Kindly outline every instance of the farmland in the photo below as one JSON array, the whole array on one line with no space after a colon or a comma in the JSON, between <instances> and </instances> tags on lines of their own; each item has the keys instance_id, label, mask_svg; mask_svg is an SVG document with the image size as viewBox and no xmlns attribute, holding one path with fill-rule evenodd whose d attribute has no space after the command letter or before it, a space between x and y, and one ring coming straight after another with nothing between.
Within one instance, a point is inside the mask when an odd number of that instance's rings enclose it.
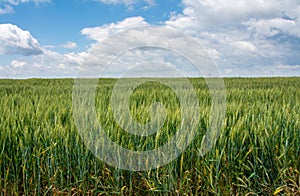
<instances>
[{"instance_id":1,"label":"farmland","mask_svg":"<svg viewBox=\"0 0 300 196\"><path fill-rule=\"evenodd\" d=\"M227 107L224 125L220 132L220 136L212 150L203 156L199 156L199 150L203 136L208 126L211 101L208 89L204 79L189 79L195 90L199 100L200 110L197 134L190 146L177 158L167 165L148 171L127 171L112 167L101 161L88 150L78 133L76 124L73 117L72 94L74 79L56 79L0 80L0 194L14 195L25 194L29 195L62 194L88 194L161 195L166 194L173 195L242 194L262 195L279 194L287 194L296 195L300 193L300 78L225 78ZM110 95L117 79L99 79L95 100L98 120L105 128L110 138L125 148L136 150L149 150L166 143L180 125L180 105L176 96L171 89L158 83L149 83L139 86L131 96L130 110L137 121L144 123L152 120L147 108L154 101L161 102L166 108L167 114L164 125L159 136L155 134L148 137L143 137L131 135L120 128L114 119L110 107Z\"/></svg>"}]
</instances>

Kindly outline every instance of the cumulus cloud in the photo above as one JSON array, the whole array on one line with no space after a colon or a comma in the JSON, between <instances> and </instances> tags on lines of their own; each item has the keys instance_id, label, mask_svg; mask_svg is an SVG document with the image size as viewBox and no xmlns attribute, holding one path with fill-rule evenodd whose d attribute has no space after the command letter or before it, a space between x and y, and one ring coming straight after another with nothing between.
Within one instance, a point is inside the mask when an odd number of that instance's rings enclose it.
<instances>
[{"instance_id":1,"label":"cumulus cloud","mask_svg":"<svg viewBox=\"0 0 300 196\"><path fill-rule=\"evenodd\" d=\"M66 70L70 69L69 70L71 74L85 59L88 53L84 52L76 52L66 53L62 54L54 51L48 50L46 50L43 55L36 56L32 59L28 59L28 61L33 61L31 62L35 64L35 67L40 68L52 69L51 73L52 72L56 72L59 73L59 69L63 66Z\"/></svg>"},{"instance_id":2,"label":"cumulus cloud","mask_svg":"<svg viewBox=\"0 0 300 196\"><path fill-rule=\"evenodd\" d=\"M264 35L270 37L278 34L284 32L282 33L287 33L293 36L299 37L300 39L300 18L296 19L275 18L269 19L256 19L252 18L245 22L243 24L248 27L250 31L254 31L262 35Z\"/></svg>"},{"instance_id":3,"label":"cumulus cloud","mask_svg":"<svg viewBox=\"0 0 300 196\"><path fill-rule=\"evenodd\" d=\"M205 47L209 53L216 61L225 76L259 76L276 74L277 75L300 75L299 62L299 54L300 47L294 44L300 42L300 4L298 0L255 0L251 1L245 0L203 0L199 1L191 0L182 0L183 9L182 13L171 14L169 20L161 22L167 26L175 28L191 35ZM83 52L62 53L54 52L52 47L41 47L37 40L28 32L20 29L14 25L5 27L0 24L0 54L15 54L28 55L11 61L9 65L0 67L2 73L11 73L5 69L9 68L12 73L34 73L40 76L46 75L51 76L74 76L79 66L87 56L89 51ZM124 30L149 25L142 16L127 18L121 21L96 27L88 27L81 30L81 34L99 43L108 37ZM148 51L135 51L127 54L117 62L116 69L121 64L130 66L131 61L147 56L142 63L153 59L166 63L175 58L164 58L161 51L154 55ZM47 0L5 0L6 8L0 5L0 12L14 12L9 7L28 2L47 2ZM122 4L130 8L143 0L95 0L107 4ZM136 42L141 39L152 39L156 35L133 33L125 41ZM76 43L68 42L60 47L69 48L76 48ZM144 0L147 5L155 5L155 0ZM117 43L122 45L122 41Z\"/></svg>"},{"instance_id":4,"label":"cumulus cloud","mask_svg":"<svg viewBox=\"0 0 300 196\"><path fill-rule=\"evenodd\" d=\"M225 26L221 26L218 28L213 27L201 22L200 19L193 15L193 11L189 10L177 15L172 14L169 20L165 22L166 25L183 31L191 35L199 41L207 50L217 63L223 75L237 75L244 76L265 74L266 75L270 75L274 73L274 67L278 70L282 70L276 67L275 63L279 62L285 58L288 58L286 54L289 53L292 57L294 54L290 50L290 46L286 44L280 44L275 40L263 38L255 27L254 23L250 23L252 18L247 19L246 21L237 23L229 27ZM109 24L97 27L83 29L81 33L89 38L98 42L102 42L106 38L123 30L138 27L149 25L143 17L132 17L119 22ZM151 40L153 35L149 34L148 36L136 34L133 32L130 36L126 38L126 42L132 41L136 43L141 39ZM132 63L135 59L131 56L127 56L126 60L119 64L126 65ZM278 28L285 29L291 31L290 26L276 24ZM197 10L194 6L194 12L198 12L201 10ZM167 63L166 59L160 61ZM286 21L290 19L282 19ZM123 42L118 42L119 44Z\"/></svg>"},{"instance_id":5,"label":"cumulus cloud","mask_svg":"<svg viewBox=\"0 0 300 196\"><path fill-rule=\"evenodd\" d=\"M18 26L10 24L0 24L0 54L8 55L13 54L26 55L24 56L33 55L37 55L42 53L42 49L38 41L31 35L29 31L25 31L19 28Z\"/></svg>"},{"instance_id":6,"label":"cumulus cloud","mask_svg":"<svg viewBox=\"0 0 300 196\"><path fill-rule=\"evenodd\" d=\"M25 31L21 29L15 25L9 24L0 24L0 55L10 55L14 58L10 62L6 63L6 66L1 66L0 77L65 77L75 77L77 70L79 66L83 62L87 55L87 52L79 52L59 53L52 50L52 47L42 47L37 40L33 37L29 31ZM75 44L77 43L69 42L64 45L64 46L69 48L73 48L78 45Z\"/></svg>"},{"instance_id":7,"label":"cumulus cloud","mask_svg":"<svg viewBox=\"0 0 300 196\"><path fill-rule=\"evenodd\" d=\"M272 0L255 0L251 1L245 0L231 0L227 1L219 0L205 0L201 1L187 0L182 0L183 9L182 13L171 13L169 20L162 22L166 25L182 31L196 38L207 50L210 55L215 59L224 75L239 75L243 76L258 75L271 75L277 71L277 73L284 70L276 66L280 62L289 63L289 59L296 59L297 53L293 44L289 42L290 36L300 38L300 3L296 0L279 0L275 2ZM132 17L119 22L106 25L100 27L86 28L82 30L82 34L93 40L100 42L111 35L125 29L148 25L142 17ZM139 38L138 35L134 35L136 40L145 38ZM279 38L273 36L283 36L283 41ZM146 38L151 39L151 35ZM299 69L294 69L294 71L299 71Z\"/></svg>"},{"instance_id":8,"label":"cumulus cloud","mask_svg":"<svg viewBox=\"0 0 300 196\"><path fill-rule=\"evenodd\" d=\"M217 51L216 60L224 74L242 74L251 73L255 74L268 72L269 76L273 73L273 69L281 70L275 64L279 62L288 62L297 59L297 50L300 50L294 44L300 42L295 40L300 38L300 4L298 0L255 0L251 1L245 0L230 0L226 1L220 0L204 0L200 1L188 0L182 0L183 8L182 13L175 14L171 13L169 20L164 22L166 25L180 30L193 36L205 47L210 51ZM261 70L260 72L254 72L254 70ZM262 68L267 70L262 72Z\"/></svg>"},{"instance_id":9,"label":"cumulus cloud","mask_svg":"<svg viewBox=\"0 0 300 196\"><path fill-rule=\"evenodd\" d=\"M300 4L298 0L279 0L275 1L271 0L255 0L251 1L245 0L230 0L226 1L220 0L204 0L200 1L188 0L183 0L182 2L184 6L183 12L176 15L172 14L169 21L165 21L167 25L190 32L193 30L197 32L209 29L212 30L218 30L229 27L234 28L244 26L246 26L250 29L255 30L268 35L272 35L278 33L278 31L289 33L292 35L299 36L300 32Z\"/></svg>"},{"instance_id":10,"label":"cumulus cloud","mask_svg":"<svg viewBox=\"0 0 300 196\"><path fill-rule=\"evenodd\" d=\"M81 63L83 63L87 55L87 52L82 52L74 53L76 52L61 54L57 52L49 50L45 50L43 54L35 56L25 56L15 59L11 61L9 66L1 66L0 77L15 77L19 78L38 77L75 77Z\"/></svg>"},{"instance_id":11,"label":"cumulus cloud","mask_svg":"<svg viewBox=\"0 0 300 196\"><path fill-rule=\"evenodd\" d=\"M78 53L73 52L69 53L63 54L63 63L68 64L72 64L77 66L84 62L85 58L87 57L87 53L85 52L80 52Z\"/></svg>"},{"instance_id":12,"label":"cumulus cloud","mask_svg":"<svg viewBox=\"0 0 300 196\"><path fill-rule=\"evenodd\" d=\"M4 59L3 64L4 62L5 66L0 66L1 71L0 73L0 77L14 77L18 78L39 77L75 77L79 67L84 61L88 54L86 51L80 52L74 52L60 53L53 50L53 47L41 46L38 41L38 40L33 37L29 31L25 31L21 29L15 25L11 24L0 24L0 55L7 55L8 62ZM62 46L69 48L73 48L77 47L77 44L73 42L68 42Z\"/></svg>"},{"instance_id":13,"label":"cumulus cloud","mask_svg":"<svg viewBox=\"0 0 300 196\"><path fill-rule=\"evenodd\" d=\"M147 26L148 24L144 19L144 18L139 16L137 17L126 18L125 20L115 23L113 23L97 27L87 28L82 29L81 32L82 34L86 36L90 39L100 42L104 40L108 37L121 31L127 29L140 27Z\"/></svg>"},{"instance_id":14,"label":"cumulus cloud","mask_svg":"<svg viewBox=\"0 0 300 196\"><path fill-rule=\"evenodd\" d=\"M255 17L260 18L270 18L282 16L282 12L285 12L292 17L299 16L297 13L297 9L299 9L299 1L295 0L278 0L274 2L273 0L254 0L250 1L246 0L204 0L200 1L188 0L182 0L185 7L183 11L183 15L188 16L198 21L207 25L218 25L239 24L247 19Z\"/></svg>"}]
</instances>

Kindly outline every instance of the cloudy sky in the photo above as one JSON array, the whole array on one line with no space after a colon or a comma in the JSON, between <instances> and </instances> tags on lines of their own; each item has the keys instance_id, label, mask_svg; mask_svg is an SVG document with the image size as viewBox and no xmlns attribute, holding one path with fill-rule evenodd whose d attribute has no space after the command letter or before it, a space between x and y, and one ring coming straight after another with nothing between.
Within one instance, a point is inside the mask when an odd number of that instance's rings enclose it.
<instances>
[{"instance_id":1,"label":"cloudy sky","mask_svg":"<svg viewBox=\"0 0 300 196\"><path fill-rule=\"evenodd\" d=\"M300 0L295 0L0 0L0 78L60 77L76 77L79 68L86 58L93 47L110 36L126 29L154 25L160 25L172 27L194 37L208 52L218 65L221 75L226 76L300 76Z\"/></svg>"}]
</instances>

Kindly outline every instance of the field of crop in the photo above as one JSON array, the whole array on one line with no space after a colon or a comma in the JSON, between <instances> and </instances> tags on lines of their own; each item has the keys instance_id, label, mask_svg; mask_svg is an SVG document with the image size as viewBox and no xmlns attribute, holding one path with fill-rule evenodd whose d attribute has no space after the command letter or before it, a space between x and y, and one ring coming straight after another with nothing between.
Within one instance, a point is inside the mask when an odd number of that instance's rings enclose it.
<instances>
[{"instance_id":1,"label":"field of crop","mask_svg":"<svg viewBox=\"0 0 300 196\"><path fill-rule=\"evenodd\" d=\"M299 195L300 191L300 78L225 78L227 105L225 121L218 140L213 149L204 156L199 156L199 146L208 125L211 101L208 89L204 79L190 79L199 99L200 111L197 134L191 145L176 159L169 164L152 170L139 172L121 170L110 166L100 160L88 150L79 135L73 118L72 101L73 79L41 79L19 80L0 80L0 195L66 195L72 194L103 195L117 194L130 195L206 195L210 194L229 195L269 195L276 194ZM95 100L97 111L97 119L103 126L111 139L126 148L136 150L149 150L166 143L180 125L180 105L176 96L171 89L158 83L146 83L138 87L131 96L129 108L134 119L142 123L150 121L151 117L148 106L155 101L165 105L167 113L164 124L159 134L155 134L147 137L134 136L121 129L113 117L110 104L110 95L116 81L115 79L99 79ZM181 93L189 93L183 88Z\"/></svg>"}]
</instances>

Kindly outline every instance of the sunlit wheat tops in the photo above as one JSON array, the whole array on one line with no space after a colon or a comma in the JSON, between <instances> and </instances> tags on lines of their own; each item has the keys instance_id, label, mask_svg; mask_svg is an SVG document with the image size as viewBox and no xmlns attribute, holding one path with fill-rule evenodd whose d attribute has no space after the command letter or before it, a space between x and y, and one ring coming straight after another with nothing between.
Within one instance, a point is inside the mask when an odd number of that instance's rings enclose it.
<instances>
[{"instance_id":1,"label":"sunlit wheat tops","mask_svg":"<svg viewBox=\"0 0 300 196\"><path fill-rule=\"evenodd\" d=\"M153 170L142 172L134 172L117 169L110 166L98 159L88 150L77 132L77 128L74 121L72 107L72 92L74 80L68 79L0 80L0 191L2 195L17 195L88 194L92 195L103 194L146 195L176 195L241 194L265 195L280 194L300 195L300 146L300 78L284 78L234 79L225 79L227 95L227 105L226 118L218 140L216 146L204 156L200 156L199 151L202 139L209 125L209 115L211 104L211 98L204 79L190 79L198 97L200 109L195 139L185 152L169 164ZM164 144L175 134L182 122L181 106L177 96L170 88L159 83L146 83L135 89L130 97L129 107L132 118L141 123L151 122L152 113L149 106L155 102L159 102L165 106L165 113L163 125L158 132L146 137L142 136L132 135L122 128L122 124L114 119L111 103L111 95L116 79L100 79L98 83L95 100L95 105L97 113L97 123L101 123L110 139L125 148L142 151L154 149ZM178 85L184 96L189 96L189 92L185 90L183 86Z\"/></svg>"}]
</instances>

